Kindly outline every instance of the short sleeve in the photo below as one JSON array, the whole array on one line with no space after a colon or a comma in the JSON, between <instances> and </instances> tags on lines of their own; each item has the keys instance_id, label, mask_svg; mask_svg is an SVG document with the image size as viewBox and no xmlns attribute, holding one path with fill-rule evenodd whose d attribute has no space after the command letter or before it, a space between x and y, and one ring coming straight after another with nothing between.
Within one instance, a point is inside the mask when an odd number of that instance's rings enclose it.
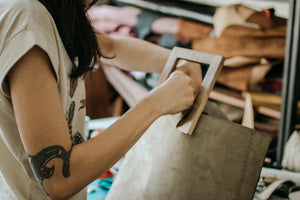
<instances>
[{"instance_id":1,"label":"short sleeve","mask_svg":"<svg viewBox=\"0 0 300 200\"><path fill-rule=\"evenodd\" d=\"M0 75L1 93L6 96L10 98L10 93L8 84L6 76L10 70L16 63L21 58L31 49L35 46L38 46L46 52L49 58L55 73L56 78L57 82L59 78L58 74L59 66L58 46L57 48L58 40L60 39L56 29L56 27L51 16L43 6L39 2L38 4L30 5L26 4L24 8L15 10L10 10L13 14L7 17L2 20L11 20L13 21L12 25L8 26L2 28L7 30L4 35L0 36L0 39L6 39L6 43L2 46L0 57ZM16 6L22 6L21 4ZM1 24L7 24L6 22Z\"/></svg>"}]
</instances>

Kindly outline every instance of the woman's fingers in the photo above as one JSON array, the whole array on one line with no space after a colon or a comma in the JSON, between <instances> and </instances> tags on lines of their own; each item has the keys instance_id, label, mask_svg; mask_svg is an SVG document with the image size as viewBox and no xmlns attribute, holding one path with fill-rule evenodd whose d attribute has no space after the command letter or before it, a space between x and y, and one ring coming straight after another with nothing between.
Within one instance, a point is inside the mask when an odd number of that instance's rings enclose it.
<instances>
[{"instance_id":1,"label":"woman's fingers","mask_svg":"<svg viewBox=\"0 0 300 200\"><path fill-rule=\"evenodd\" d=\"M197 63L191 62L184 60L180 60L177 65L177 66L176 70L181 71L187 74L194 79L200 83L198 84L202 84L202 74L201 65Z\"/></svg>"},{"instance_id":2,"label":"woman's fingers","mask_svg":"<svg viewBox=\"0 0 300 200\"><path fill-rule=\"evenodd\" d=\"M184 71L186 70L179 69L176 69L172 74L178 75L177 74L180 76L184 76L185 80L186 78L187 84L187 85L193 88L194 93L194 97L196 97L198 94L201 86L199 81L194 79L188 74Z\"/></svg>"},{"instance_id":3,"label":"woman's fingers","mask_svg":"<svg viewBox=\"0 0 300 200\"><path fill-rule=\"evenodd\" d=\"M151 98L157 105L162 114L173 114L184 111L190 107L193 103L195 99L199 92L200 84L199 82L180 70L175 70L163 84L153 90L150 94Z\"/></svg>"}]
</instances>

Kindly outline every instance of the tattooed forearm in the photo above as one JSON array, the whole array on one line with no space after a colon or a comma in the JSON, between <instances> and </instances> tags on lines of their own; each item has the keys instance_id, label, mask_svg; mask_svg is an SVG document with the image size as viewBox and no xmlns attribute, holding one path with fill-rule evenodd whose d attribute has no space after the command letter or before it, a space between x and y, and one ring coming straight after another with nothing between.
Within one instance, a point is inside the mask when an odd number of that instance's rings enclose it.
<instances>
[{"instance_id":1,"label":"tattooed forearm","mask_svg":"<svg viewBox=\"0 0 300 200\"><path fill-rule=\"evenodd\" d=\"M70 175L69 169L70 167L70 155L72 148L68 151L65 150L62 146L56 145L55 146L51 146L44 149L35 155L28 155L31 159L31 166L41 186L45 193L49 196L49 195L45 189L43 184L43 180L51 178L54 174L55 166L53 165L50 167L45 166L53 159L59 158L63 160L63 167L62 172L64 177L69 177Z\"/></svg>"}]
</instances>

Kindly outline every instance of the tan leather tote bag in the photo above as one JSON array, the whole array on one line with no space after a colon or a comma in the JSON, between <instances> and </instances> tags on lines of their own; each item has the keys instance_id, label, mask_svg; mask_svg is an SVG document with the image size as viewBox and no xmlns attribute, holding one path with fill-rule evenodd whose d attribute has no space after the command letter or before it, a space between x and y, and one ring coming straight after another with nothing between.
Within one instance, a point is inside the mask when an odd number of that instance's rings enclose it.
<instances>
[{"instance_id":1,"label":"tan leather tote bag","mask_svg":"<svg viewBox=\"0 0 300 200\"><path fill-rule=\"evenodd\" d=\"M174 116L163 116L155 121L140 139L126 155L119 172L107 196L106 200L217 200L252 200L260 172L269 145L270 137L255 130L244 127L236 123L216 117L203 114L198 121L197 119L191 136L182 133L176 128L178 121L174 120ZM206 107L207 110L214 115L221 112L216 108ZM199 56L202 60L207 54L200 54ZM178 55L184 54L178 48ZM202 85L205 85L207 79L205 78ZM209 70L206 74L210 75Z\"/></svg>"}]
</instances>

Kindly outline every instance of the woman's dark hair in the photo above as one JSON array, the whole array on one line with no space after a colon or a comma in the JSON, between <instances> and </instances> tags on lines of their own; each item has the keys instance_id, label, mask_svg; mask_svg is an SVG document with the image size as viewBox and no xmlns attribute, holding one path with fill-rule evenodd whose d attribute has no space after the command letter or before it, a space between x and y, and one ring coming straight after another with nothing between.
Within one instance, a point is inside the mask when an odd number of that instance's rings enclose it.
<instances>
[{"instance_id":1,"label":"woman's dark hair","mask_svg":"<svg viewBox=\"0 0 300 200\"><path fill-rule=\"evenodd\" d=\"M82 0L39 0L47 9L52 16L56 24L57 28L66 50L70 58L73 63L74 68L70 75L71 78L77 78L83 75L88 71L92 69L95 64L100 56L102 56L97 41L94 31L87 16L86 15L86 11L98 0L94 0L90 5L86 6ZM79 58L77 64L75 64L75 58Z\"/></svg>"}]
</instances>

